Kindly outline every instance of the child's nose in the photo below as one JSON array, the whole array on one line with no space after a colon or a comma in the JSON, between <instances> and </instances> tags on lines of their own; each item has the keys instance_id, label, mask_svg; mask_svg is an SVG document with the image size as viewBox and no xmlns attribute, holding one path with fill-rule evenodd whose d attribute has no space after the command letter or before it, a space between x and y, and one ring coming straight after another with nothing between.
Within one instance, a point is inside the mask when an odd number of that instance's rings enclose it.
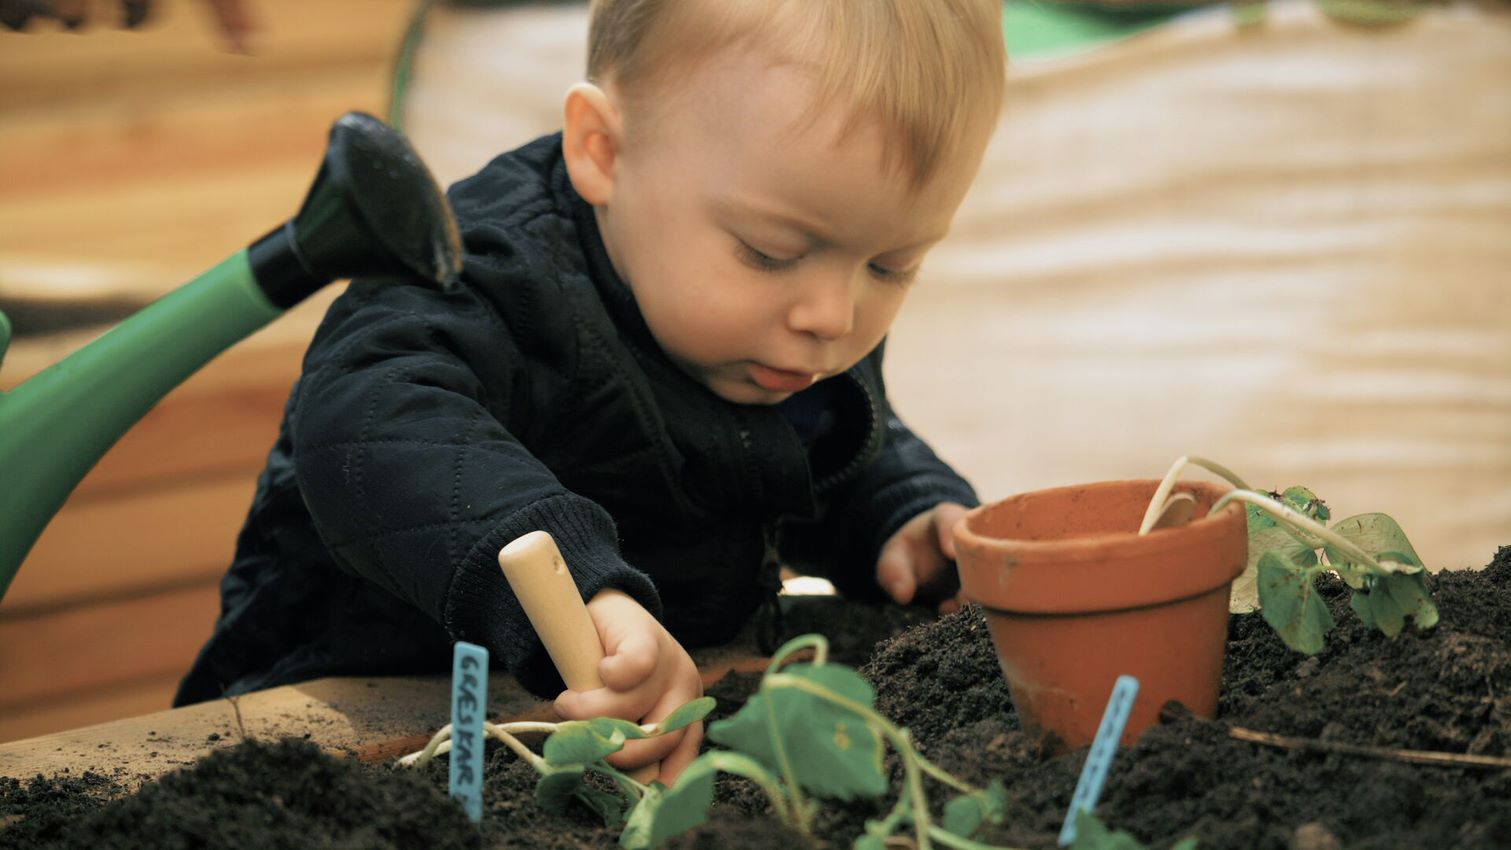
<instances>
[{"instance_id":1,"label":"child's nose","mask_svg":"<svg viewBox=\"0 0 1511 850\"><path fill-rule=\"evenodd\" d=\"M857 303L858 285L854 274L827 274L800 282L801 291L797 300L790 308L788 314L788 326L795 332L809 334L824 340L836 340L850 333L854 326Z\"/></svg>"}]
</instances>

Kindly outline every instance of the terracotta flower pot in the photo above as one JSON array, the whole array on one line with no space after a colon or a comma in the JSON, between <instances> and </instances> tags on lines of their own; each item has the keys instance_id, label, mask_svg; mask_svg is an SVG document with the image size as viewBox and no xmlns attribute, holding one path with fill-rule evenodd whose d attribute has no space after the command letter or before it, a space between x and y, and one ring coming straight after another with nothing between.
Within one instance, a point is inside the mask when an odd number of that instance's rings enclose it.
<instances>
[{"instance_id":1,"label":"terracotta flower pot","mask_svg":"<svg viewBox=\"0 0 1511 850\"><path fill-rule=\"evenodd\" d=\"M1156 721L1160 706L1172 698L1207 718L1215 714L1226 640L1230 583L1244 570L1247 557L1247 523L1243 506L1235 502L1213 517L1208 509L1229 487L1201 482L1182 482L1175 488L1197 498L1196 515L1188 524L1139 536L1137 530L1157 480L1108 482L1025 493L971 511L954 529L963 594L985 608L990 632L1016 708L1026 727L1051 731L1073 749L1092 741L1116 678L1125 673L1139 678L1140 690L1122 739L1129 744Z\"/></svg>"}]
</instances>

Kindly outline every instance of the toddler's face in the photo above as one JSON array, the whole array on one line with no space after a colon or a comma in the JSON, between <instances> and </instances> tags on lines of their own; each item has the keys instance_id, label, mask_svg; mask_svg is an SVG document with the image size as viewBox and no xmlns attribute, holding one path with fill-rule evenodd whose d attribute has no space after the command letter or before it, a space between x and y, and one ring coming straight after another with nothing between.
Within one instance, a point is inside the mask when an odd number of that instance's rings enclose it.
<instances>
[{"instance_id":1,"label":"toddler's face","mask_svg":"<svg viewBox=\"0 0 1511 850\"><path fill-rule=\"evenodd\" d=\"M758 52L743 51L704 62L677 85L672 101L625 114L629 138L615 159L612 197L597 212L614 267L629 284L654 338L682 369L724 399L738 403L771 404L854 365L886 335L925 252L944 236L979 164L982 144L943 167L915 194L902 170L884 170L882 127L865 121L842 138L843 116L829 112L815 122L802 123L817 88L796 66L772 64Z\"/></svg>"}]
</instances>

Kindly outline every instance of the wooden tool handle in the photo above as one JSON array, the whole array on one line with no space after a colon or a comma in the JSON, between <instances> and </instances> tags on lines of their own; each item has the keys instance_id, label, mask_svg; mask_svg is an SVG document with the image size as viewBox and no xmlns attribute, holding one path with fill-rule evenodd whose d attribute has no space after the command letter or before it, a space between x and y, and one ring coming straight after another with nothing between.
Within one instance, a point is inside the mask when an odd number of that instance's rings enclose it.
<instances>
[{"instance_id":1,"label":"wooden tool handle","mask_svg":"<svg viewBox=\"0 0 1511 850\"><path fill-rule=\"evenodd\" d=\"M498 555L500 567L569 690L580 691L603 687L597 669L604 654L593 622L554 539L546 531L532 531L505 545ZM630 777L647 784L659 775L660 763L650 763L630 772Z\"/></svg>"},{"instance_id":2,"label":"wooden tool handle","mask_svg":"<svg viewBox=\"0 0 1511 850\"><path fill-rule=\"evenodd\" d=\"M569 690L582 691L602 687L597 670L603 651L593 622L552 535L544 531L532 531L503 546L497 557L500 567Z\"/></svg>"}]
</instances>

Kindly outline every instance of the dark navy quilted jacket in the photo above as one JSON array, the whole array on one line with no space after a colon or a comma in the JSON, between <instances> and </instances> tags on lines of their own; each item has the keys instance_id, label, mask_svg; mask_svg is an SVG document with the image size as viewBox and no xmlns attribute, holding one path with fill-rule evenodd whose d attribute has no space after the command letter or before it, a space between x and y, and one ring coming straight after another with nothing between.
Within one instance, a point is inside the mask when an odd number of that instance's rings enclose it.
<instances>
[{"instance_id":1,"label":"dark navy quilted jacket","mask_svg":"<svg viewBox=\"0 0 1511 850\"><path fill-rule=\"evenodd\" d=\"M727 403L682 374L655 345L627 289L608 262L589 206L571 189L555 135L500 157L450 191L466 250L463 285L451 293L407 283L357 281L333 304L311 344L222 588L222 611L213 635L181 685L178 705L319 676L417 673L450 669L449 643L462 639L485 645L495 661L544 695L561 685L496 563L502 545L535 528L553 533L584 597L611 586L638 598L688 647L727 641L773 590L777 558L826 573L849 594L874 594L873 566L881 544L907 519L945 499L975 505L973 491L892 415L886 402L879 349L851 370L820 385L836 426L808 447L780 410Z\"/></svg>"}]
</instances>

